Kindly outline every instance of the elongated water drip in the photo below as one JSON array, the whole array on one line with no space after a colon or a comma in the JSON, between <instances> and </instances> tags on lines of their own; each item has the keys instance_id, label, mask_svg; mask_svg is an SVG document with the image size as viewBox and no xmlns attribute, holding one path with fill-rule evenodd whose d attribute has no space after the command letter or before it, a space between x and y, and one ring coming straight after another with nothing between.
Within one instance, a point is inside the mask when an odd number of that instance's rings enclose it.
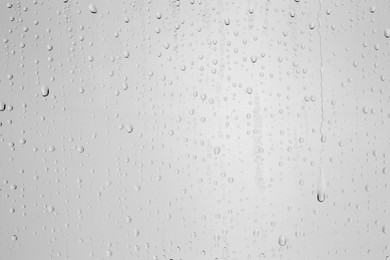
<instances>
[{"instance_id":1,"label":"elongated water drip","mask_svg":"<svg viewBox=\"0 0 390 260\"><path fill-rule=\"evenodd\" d=\"M324 144L326 141L326 137L323 132L324 116L324 107L323 84L323 63L322 42L321 27L320 16L322 8L322 4L321 0L319 0L319 10L317 15L318 27L319 42L320 54L320 90L321 110L321 114L320 135L321 144L320 165L320 174L317 187L317 200L322 203L325 199L325 180L324 173L322 169L322 157L324 150Z\"/></svg>"},{"instance_id":2,"label":"elongated water drip","mask_svg":"<svg viewBox=\"0 0 390 260\"><path fill-rule=\"evenodd\" d=\"M325 199L325 177L322 169L320 169L320 174L317 185L317 199L319 202L323 202Z\"/></svg>"}]
</instances>

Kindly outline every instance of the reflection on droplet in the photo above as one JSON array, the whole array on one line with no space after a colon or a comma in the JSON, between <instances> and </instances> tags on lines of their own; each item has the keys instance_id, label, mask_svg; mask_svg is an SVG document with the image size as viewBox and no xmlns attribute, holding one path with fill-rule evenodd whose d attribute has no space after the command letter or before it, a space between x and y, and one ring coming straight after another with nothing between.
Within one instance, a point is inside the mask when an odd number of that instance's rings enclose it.
<instances>
[{"instance_id":1,"label":"reflection on droplet","mask_svg":"<svg viewBox=\"0 0 390 260\"><path fill-rule=\"evenodd\" d=\"M318 180L317 191L317 199L319 202L323 202L325 199L325 178L322 169L320 171L320 175Z\"/></svg>"}]
</instances>

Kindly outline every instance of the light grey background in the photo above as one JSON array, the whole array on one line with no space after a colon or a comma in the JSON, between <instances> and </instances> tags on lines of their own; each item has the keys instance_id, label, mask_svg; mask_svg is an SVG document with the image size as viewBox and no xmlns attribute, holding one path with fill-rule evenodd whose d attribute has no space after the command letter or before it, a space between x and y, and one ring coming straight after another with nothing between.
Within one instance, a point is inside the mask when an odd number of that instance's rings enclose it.
<instances>
[{"instance_id":1,"label":"light grey background","mask_svg":"<svg viewBox=\"0 0 390 260\"><path fill-rule=\"evenodd\" d=\"M186 259L388 259L390 235L389 207L390 203L388 154L390 137L389 73L390 69L390 1L327 0L227 1L185 0L143 1L25 0L0 2L0 31L2 42L0 63L0 259ZM321 130L326 138L321 143Z\"/></svg>"}]
</instances>

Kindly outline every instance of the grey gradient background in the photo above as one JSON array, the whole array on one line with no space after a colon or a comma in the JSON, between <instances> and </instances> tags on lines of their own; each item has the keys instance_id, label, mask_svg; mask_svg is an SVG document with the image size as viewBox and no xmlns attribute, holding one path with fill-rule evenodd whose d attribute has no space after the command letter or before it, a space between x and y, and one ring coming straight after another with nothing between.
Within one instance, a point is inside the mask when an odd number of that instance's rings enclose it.
<instances>
[{"instance_id":1,"label":"grey gradient background","mask_svg":"<svg viewBox=\"0 0 390 260\"><path fill-rule=\"evenodd\" d=\"M390 1L325 0L229 1L184 0L144 1L25 0L0 2L0 32L2 43L0 58L0 260L27 259L185 259L388 259L390 236L390 202L388 153L390 148L390 56ZM325 197L322 203L317 200L318 188ZM321 129L327 140L321 143Z\"/></svg>"}]
</instances>

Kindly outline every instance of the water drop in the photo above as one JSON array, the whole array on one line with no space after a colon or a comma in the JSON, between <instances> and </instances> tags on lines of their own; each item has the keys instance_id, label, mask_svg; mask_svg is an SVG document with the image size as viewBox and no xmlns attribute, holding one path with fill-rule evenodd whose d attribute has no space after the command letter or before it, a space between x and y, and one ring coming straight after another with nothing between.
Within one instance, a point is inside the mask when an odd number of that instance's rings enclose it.
<instances>
[{"instance_id":1,"label":"water drop","mask_svg":"<svg viewBox=\"0 0 390 260\"><path fill-rule=\"evenodd\" d=\"M49 145L49 150L50 152L54 152L55 150L55 146L51 145L50 147Z\"/></svg>"},{"instance_id":2,"label":"water drop","mask_svg":"<svg viewBox=\"0 0 390 260\"><path fill-rule=\"evenodd\" d=\"M390 29L388 28L389 29L385 29L384 31L384 35L387 39L388 38L390 37Z\"/></svg>"},{"instance_id":3,"label":"water drop","mask_svg":"<svg viewBox=\"0 0 390 260\"><path fill-rule=\"evenodd\" d=\"M49 88L45 85L41 87L41 93L43 97L47 97L49 94Z\"/></svg>"},{"instance_id":4,"label":"water drop","mask_svg":"<svg viewBox=\"0 0 390 260\"><path fill-rule=\"evenodd\" d=\"M286 240L285 236L281 235L280 234L278 241L279 245L281 246L285 246L286 244Z\"/></svg>"},{"instance_id":5,"label":"water drop","mask_svg":"<svg viewBox=\"0 0 390 260\"><path fill-rule=\"evenodd\" d=\"M383 234L387 234L389 230L389 227L385 225L385 226L382 227L382 232Z\"/></svg>"},{"instance_id":6,"label":"water drop","mask_svg":"<svg viewBox=\"0 0 390 260\"><path fill-rule=\"evenodd\" d=\"M91 13L96 14L97 13L97 9L95 5L96 4L91 4L93 3L89 4L89 9Z\"/></svg>"},{"instance_id":7,"label":"water drop","mask_svg":"<svg viewBox=\"0 0 390 260\"><path fill-rule=\"evenodd\" d=\"M320 173L320 175L318 180L317 189L317 199L319 202L323 202L325 199L325 179L324 174L321 168Z\"/></svg>"},{"instance_id":8,"label":"water drop","mask_svg":"<svg viewBox=\"0 0 390 260\"><path fill-rule=\"evenodd\" d=\"M128 133L132 133L133 131L133 127L131 124L126 126L126 130Z\"/></svg>"},{"instance_id":9,"label":"water drop","mask_svg":"<svg viewBox=\"0 0 390 260\"><path fill-rule=\"evenodd\" d=\"M250 58L252 63L256 63L257 59L257 56L256 55L252 55L251 58Z\"/></svg>"},{"instance_id":10,"label":"water drop","mask_svg":"<svg viewBox=\"0 0 390 260\"><path fill-rule=\"evenodd\" d=\"M80 145L80 146L77 147L77 149L79 153L83 153L84 151L84 147Z\"/></svg>"}]
</instances>

